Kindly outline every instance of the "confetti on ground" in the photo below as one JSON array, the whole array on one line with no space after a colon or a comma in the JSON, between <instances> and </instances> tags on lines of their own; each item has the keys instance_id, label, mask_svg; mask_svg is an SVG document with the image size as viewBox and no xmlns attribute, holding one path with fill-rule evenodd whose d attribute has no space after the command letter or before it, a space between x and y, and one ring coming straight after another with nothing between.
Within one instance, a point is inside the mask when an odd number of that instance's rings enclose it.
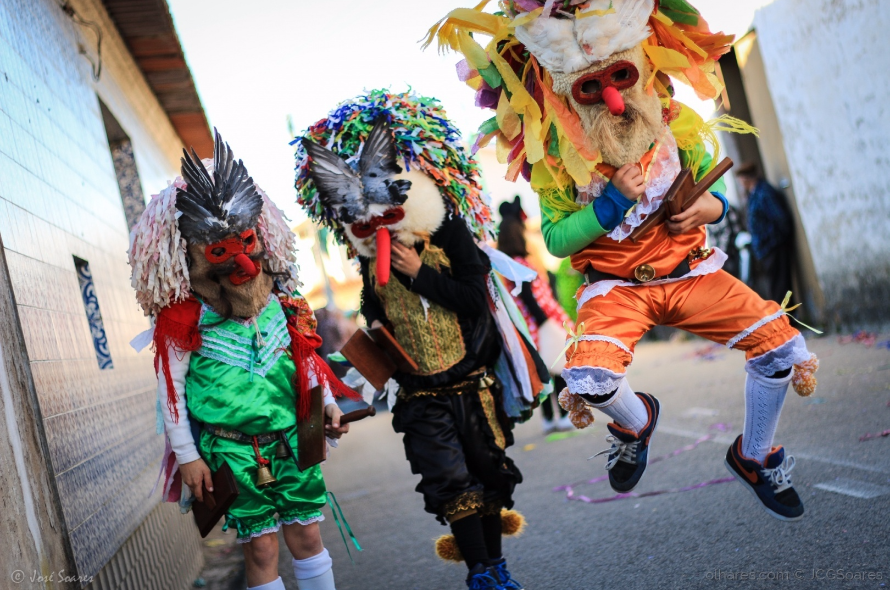
<instances>
[{"instance_id":1,"label":"confetti on ground","mask_svg":"<svg viewBox=\"0 0 890 590\"><path fill-rule=\"evenodd\" d=\"M535 449L537 445L535 444L527 444L522 447L523 452L531 451Z\"/></svg>"},{"instance_id":2,"label":"confetti on ground","mask_svg":"<svg viewBox=\"0 0 890 590\"><path fill-rule=\"evenodd\" d=\"M863 441L877 438L886 437L890 436L890 429L876 434L867 433L859 438L859 442L863 442Z\"/></svg>"},{"instance_id":3,"label":"confetti on ground","mask_svg":"<svg viewBox=\"0 0 890 590\"><path fill-rule=\"evenodd\" d=\"M858 343L870 348L875 346L877 339L877 334L863 330L858 330L851 335L838 337L838 343L843 344ZM879 344L884 345L884 341Z\"/></svg>"},{"instance_id":4,"label":"confetti on ground","mask_svg":"<svg viewBox=\"0 0 890 590\"><path fill-rule=\"evenodd\" d=\"M723 357L726 351L725 347L719 344L713 343L695 350L686 356L686 358L691 358L706 361L712 361L717 360Z\"/></svg>"},{"instance_id":5,"label":"confetti on ground","mask_svg":"<svg viewBox=\"0 0 890 590\"><path fill-rule=\"evenodd\" d=\"M204 541L204 545L211 548L218 547L228 544L225 540L221 539L211 539Z\"/></svg>"},{"instance_id":6,"label":"confetti on ground","mask_svg":"<svg viewBox=\"0 0 890 590\"><path fill-rule=\"evenodd\" d=\"M552 433L546 436L545 442L553 442L567 439L582 435L583 434L582 430L574 430L563 432L558 432Z\"/></svg>"}]
</instances>

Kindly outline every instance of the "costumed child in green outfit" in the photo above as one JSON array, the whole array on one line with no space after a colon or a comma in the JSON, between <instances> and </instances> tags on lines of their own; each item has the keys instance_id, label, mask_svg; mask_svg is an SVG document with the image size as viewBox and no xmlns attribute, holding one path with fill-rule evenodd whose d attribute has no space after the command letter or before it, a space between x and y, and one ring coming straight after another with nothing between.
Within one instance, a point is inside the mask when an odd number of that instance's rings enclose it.
<instances>
[{"instance_id":1,"label":"costumed child in green outfit","mask_svg":"<svg viewBox=\"0 0 890 590\"><path fill-rule=\"evenodd\" d=\"M188 487L200 503L206 490L213 492L211 473L227 463L233 472L240 493L226 514L226 527L234 527L244 551L248 586L252 589L284 590L278 571L278 530L282 525L300 590L334 590L331 559L322 542L318 525L326 499L326 488L319 465L300 472L293 458L278 458L279 445L297 452L296 422L308 418L310 389L320 384L324 389L324 412L331 421L325 434L335 439L349 430L339 423L341 413L332 396L353 393L335 378L314 350L322 343L315 331L315 318L305 299L298 294L293 235L280 211L259 188L216 133L214 159L202 161L193 153L182 158L182 176L151 200L131 236L130 261L138 301L155 320L152 337L159 380L159 401L167 436L167 452L163 462L165 500L178 502Z\"/></svg>"}]
</instances>

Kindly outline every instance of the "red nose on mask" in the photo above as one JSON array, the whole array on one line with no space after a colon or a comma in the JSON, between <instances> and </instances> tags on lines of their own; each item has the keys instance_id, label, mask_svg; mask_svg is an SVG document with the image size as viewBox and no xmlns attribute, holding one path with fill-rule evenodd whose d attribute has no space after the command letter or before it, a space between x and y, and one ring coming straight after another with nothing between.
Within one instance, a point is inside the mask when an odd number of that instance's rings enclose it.
<instances>
[{"instance_id":1,"label":"red nose on mask","mask_svg":"<svg viewBox=\"0 0 890 590\"><path fill-rule=\"evenodd\" d=\"M386 227L378 227L376 230L376 248L377 252L376 267L377 281L381 286L385 286L388 282L390 277L391 255L391 235L389 231Z\"/></svg>"},{"instance_id":2,"label":"red nose on mask","mask_svg":"<svg viewBox=\"0 0 890 590\"><path fill-rule=\"evenodd\" d=\"M234 261L239 267L229 278L234 285L241 285L251 280L260 274L260 266L243 253L239 253L234 257Z\"/></svg>"},{"instance_id":3,"label":"red nose on mask","mask_svg":"<svg viewBox=\"0 0 890 590\"><path fill-rule=\"evenodd\" d=\"M635 65L631 61L622 60L598 71L589 73L576 80L572 87L573 98L581 105L593 105L603 101L613 116L619 116L625 112L625 103L619 91L629 88L635 85L639 79L639 73Z\"/></svg>"}]
</instances>

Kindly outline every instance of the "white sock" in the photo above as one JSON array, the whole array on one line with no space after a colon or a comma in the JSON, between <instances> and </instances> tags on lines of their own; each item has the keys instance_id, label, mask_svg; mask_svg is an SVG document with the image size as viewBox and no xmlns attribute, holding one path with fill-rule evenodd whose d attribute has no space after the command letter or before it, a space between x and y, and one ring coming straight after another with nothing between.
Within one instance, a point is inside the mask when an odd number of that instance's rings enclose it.
<instances>
[{"instance_id":1,"label":"white sock","mask_svg":"<svg viewBox=\"0 0 890 590\"><path fill-rule=\"evenodd\" d=\"M299 590L335 590L334 579L332 569L332 560L327 549L323 549L322 552L312 557L302 560L293 560L294 573L298 583Z\"/></svg>"},{"instance_id":2,"label":"white sock","mask_svg":"<svg viewBox=\"0 0 890 590\"><path fill-rule=\"evenodd\" d=\"M262 586L249 587L248 590L286 590L282 580L279 576L277 579L273 581L266 584L260 585Z\"/></svg>"},{"instance_id":3,"label":"white sock","mask_svg":"<svg viewBox=\"0 0 890 590\"><path fill-rule=\"evenodd\" d=\"M646 425L649 419L648 412L645 405L630 386L626 378L623 377L616 392L609 400L602 404L590 404L612 418L620 427L639 433Z\"/></svg>"},{"instance_id":4,"label":"white sock","mask_svg":"<svg viewBox=\"0 0 890 590\"><path fill-rule=\"evenodd\" d=\"M748 373L746 381L746 410L741 452L744 456L762 463L772 448L773 439L775 434L791 375L780 378L769 378Z\"/></svg>"}]
</instances>

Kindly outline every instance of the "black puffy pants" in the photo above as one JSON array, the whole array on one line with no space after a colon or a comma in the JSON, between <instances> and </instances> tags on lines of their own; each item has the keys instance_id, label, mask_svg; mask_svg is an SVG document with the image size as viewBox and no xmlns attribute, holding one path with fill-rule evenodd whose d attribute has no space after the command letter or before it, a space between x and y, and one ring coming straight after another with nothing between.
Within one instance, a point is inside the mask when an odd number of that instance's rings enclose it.
<instances>
[{"instance_id":1,"label":"black puffy pants","mask_svg":"<svg viewBox=\"0 0 890 590\"><path fill-rule=\"evenodd\" d=\"M509 508L513 506L512 494L516 484L522 481L521 474L504 450L514 442L509 424L500 408L500 386L496 383L490 390L488 417L483 407L483 401L479 391L466 391L460 394L422 395L398 402L393 409L393 426L396 432L404 433L403 440L407 457L413 473L421 475L422 479L415 490L424 495L425 510L437 516L444 525L451 515L467 510L474 509L481 513L498 513L501 507ZM496 416L497 421L493 429L490 420Z\"/></svg>"}]
</instances>

